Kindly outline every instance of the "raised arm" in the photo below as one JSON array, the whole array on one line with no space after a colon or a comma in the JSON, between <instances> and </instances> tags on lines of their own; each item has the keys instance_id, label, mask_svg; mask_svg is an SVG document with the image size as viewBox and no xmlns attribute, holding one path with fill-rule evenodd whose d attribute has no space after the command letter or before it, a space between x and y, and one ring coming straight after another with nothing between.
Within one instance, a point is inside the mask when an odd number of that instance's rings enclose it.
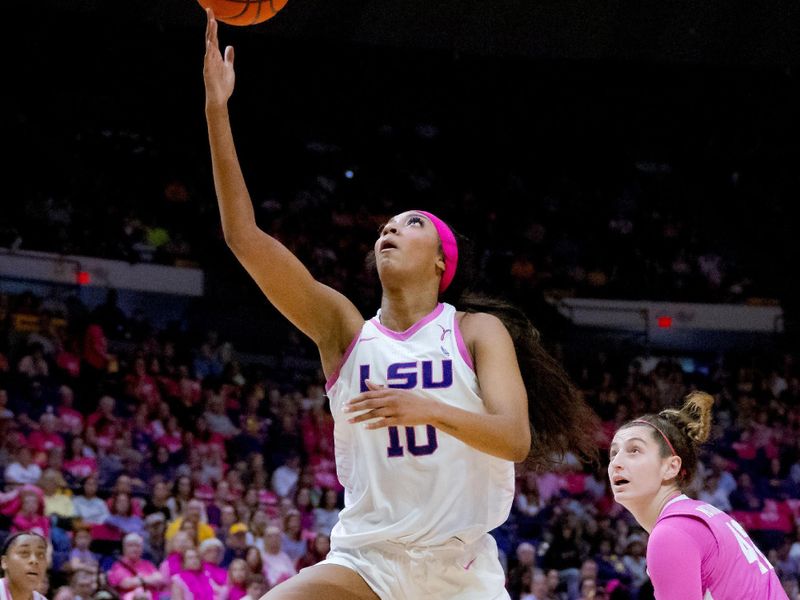
<instances>
[{"instance_id":1,"label":"raised arm","mask_svg":"<svg viewBox=\"0 0 800 600\"><path fill-rule=\"evenodd\" d=\"M235 80L233 47L226 47L224 57L220 52L217 34L217 23L211 11L207 9L206 49L204 64L204 76L206 95L206 112L214 182L225 240L239 261L255 281L271 303L288 319L315 342L319 348L326 376L335 369L342 354L363 324L363 317L352 303L340 293L316 281L302 263L281 243L258 228L252 204L237 157L228 112L227 103L233 92Z\"/></svg>"}]
</instances>

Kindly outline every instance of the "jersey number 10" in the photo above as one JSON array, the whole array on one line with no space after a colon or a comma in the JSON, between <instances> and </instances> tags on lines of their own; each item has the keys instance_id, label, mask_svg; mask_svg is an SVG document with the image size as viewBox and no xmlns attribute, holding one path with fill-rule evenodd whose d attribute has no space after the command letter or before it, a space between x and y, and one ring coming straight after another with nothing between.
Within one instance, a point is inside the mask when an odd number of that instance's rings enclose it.
<instances>
[{"instance_id":1,"label":"jersey number 10","mask_svg":"<svg viewBox=\"0 0 800 600\"><path fill-rule=\"evenodd\" d=\"M427 439L427 444L423 445L417 445L416 432L414 427L407 426L403 428L405 430L406 446L409 452L414 456L419 456L430 455L437 449L438 445L436 430L432 425L426 425ZM400 441L400 428L396 426L388 426L389 440L389 445L387 449L388 458L404 456L404 447Z\"/></svg>"}]
</instances>

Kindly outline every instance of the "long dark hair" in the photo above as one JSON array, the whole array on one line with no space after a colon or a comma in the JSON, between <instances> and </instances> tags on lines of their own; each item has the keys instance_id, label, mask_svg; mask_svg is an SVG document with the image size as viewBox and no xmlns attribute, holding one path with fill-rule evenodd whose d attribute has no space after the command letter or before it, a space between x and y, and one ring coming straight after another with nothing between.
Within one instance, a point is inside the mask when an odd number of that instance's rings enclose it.
<instances>
[{"instance_id":1,"label":"long dark hair","mask_svg":"<svg viewBox=\"0 0 800 600\"><path fill-rule=\"evenodd\" d=\"M458 243L459 255L458 268L452 283L439 299L455 306L458 310L469 313L487 312L500 319L511 335L527 393L532 440L528 461L533 468L543 469L560 462L568 450L585 462L597 461L598 454L596 437L600 427L599 418L587 403L562 366L544 347L540 333L523 310L509 302L475 290L477 283L474 246L469 239L455 231L451 226Z\"/></svg>"}]
</instances>

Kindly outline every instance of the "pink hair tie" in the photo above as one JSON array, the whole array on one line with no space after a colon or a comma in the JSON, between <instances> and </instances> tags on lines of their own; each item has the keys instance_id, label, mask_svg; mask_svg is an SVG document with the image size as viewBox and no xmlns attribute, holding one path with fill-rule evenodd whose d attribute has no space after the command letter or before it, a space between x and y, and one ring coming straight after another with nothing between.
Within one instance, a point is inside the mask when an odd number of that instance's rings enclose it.
<instances>
[{"instance_id":1,"label":"pink hair tie","mask_svg":"<svg viewBox=\"0 0 800 600\"><path fill-rule=\"evenodd\" d=\"M445 269L440 282L439 293L443 292L448 288L454 277L456 272L458 261L458 249L455 236L449 226L442 220L429 212L420 210L414 210L430 220L434 226L439 236L445 263Z\"/></svg>"}]
</instances>

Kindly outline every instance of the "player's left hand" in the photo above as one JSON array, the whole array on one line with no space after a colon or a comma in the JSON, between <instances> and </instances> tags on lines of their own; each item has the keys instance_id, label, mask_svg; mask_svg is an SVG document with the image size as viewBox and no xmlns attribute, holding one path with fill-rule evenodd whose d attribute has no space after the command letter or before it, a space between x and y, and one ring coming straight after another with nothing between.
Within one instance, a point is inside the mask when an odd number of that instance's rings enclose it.
<instances>
[{"instance_id":1,"label":"player's left hand","mask_svg":"<svg viewBox=\"0 0 800 600\"><path fill-rule=\"evenodd\" d=\"M376 429L391 426L408 426L423 425L432 423L435 410L440 403L413 393L407 390L384 387L366 379L366 384L369 390L356 396L346 403L343 410L347 412L367 411L348 420L351 424L378 419L366 425L366 429Z\"/></svg>"}]
</instances>

